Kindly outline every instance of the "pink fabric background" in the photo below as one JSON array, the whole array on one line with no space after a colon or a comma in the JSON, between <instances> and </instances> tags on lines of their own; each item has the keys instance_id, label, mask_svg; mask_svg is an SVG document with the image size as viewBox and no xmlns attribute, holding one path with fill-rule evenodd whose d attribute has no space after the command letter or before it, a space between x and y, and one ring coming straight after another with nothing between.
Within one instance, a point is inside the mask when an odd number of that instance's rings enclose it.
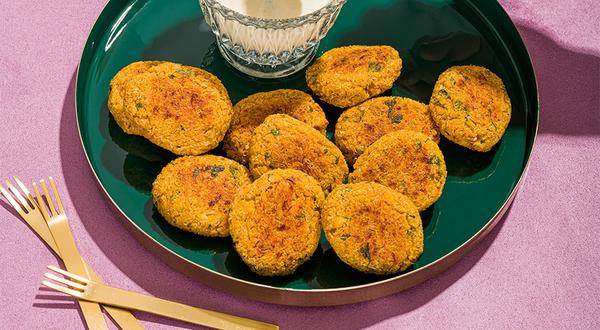
<instances>
[{"instance_id":1,"label":"pink fabric background","mask_svg":"<svg viewBox=\"0 0 600 330\"><path fill-rule=\"evenodd\" d=\"M125 230L110 210L97 188L82 151L77 133L74 110L74 74L87 34L106 0L83 1L59 0L55 1L0 1L0 174L3 178L16 174L29 181L51 174L58 180L80 249L90 263L110 284L221 311L278 323L283 328L327 329L334 328L558 328L600 328L600 227L598 214L600 203L600 8L595 0L502 0L503 5L516 22L531 53L539 81L541 112L540 132L528 175L507 216L481 244L451 269L431 280L405 292L371 302L331 308L303 308L269 305L235 297L193 281L171 269L140 246ZM58 263L56 259L26 226L4 207L0 207L0 328L82 329L81 319L71 299L49 300L55 294L39 289L45 265ZM192 328L186 324L137 312L145 326L153 329Z\"/></svg>"}]
</instances>

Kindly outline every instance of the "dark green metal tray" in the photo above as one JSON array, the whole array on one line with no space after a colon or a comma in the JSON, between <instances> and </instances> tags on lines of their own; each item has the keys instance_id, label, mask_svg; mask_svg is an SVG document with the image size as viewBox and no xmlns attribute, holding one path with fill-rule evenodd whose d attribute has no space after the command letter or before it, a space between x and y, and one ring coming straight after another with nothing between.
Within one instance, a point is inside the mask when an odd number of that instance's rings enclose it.
<instances>
[{"instance_id":1,"label":"dark green metal tray","mask_svg":"<svg viewBox=\"0 0 600 330\"><path fill-rule=\"evenodd\" d=\"M152 182L162 167L175 156L138 137L126 135L111 118L106 105L109 81L121 68L136 60L167 60L203 68L218 76L227 88L234 103L252 93L282 88L307 89L303 71L284 79L264 80L248 77L228 66L218 51L213 34L203 20L198 2L191 0L146 0L124 1L110 0L94 26L85 45L77 77L77 117L83 147L99 184L131 233L145 246L173 267L212 286L258 300L291 305L335 305L372 299L399 291L422 282L452 265L489 232L509 206L526 170L537 131L539 110L536 81L528 53L513 23L496 1L406 0L348 1L330 32L320 45L319 54L334 47L353 44L388 44L399 50L404 62L401 77L386 94L406 96L427 103L437 76L449 66L467 64L487 66L504 80L513 105L512 119L503 140L489 153L475 153L443 140L440 145L447 161L448 179L441 199L422 214L425 232L424 254L413 267L400 275L383 277L362 274L345 265L334 253L324 238L312 259L290 276L279 278L260 277L252 273L235 252L230 239L203 238L170 227L153 207L149 190ZM340 111L321 103L333 128Z\"/></svg>"}]
</instances>

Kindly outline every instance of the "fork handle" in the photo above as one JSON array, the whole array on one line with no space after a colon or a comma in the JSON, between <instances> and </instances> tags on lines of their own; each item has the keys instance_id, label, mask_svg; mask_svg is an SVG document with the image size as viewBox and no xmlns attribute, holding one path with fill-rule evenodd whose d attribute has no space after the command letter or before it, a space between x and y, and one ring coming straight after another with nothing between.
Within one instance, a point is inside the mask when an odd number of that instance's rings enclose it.
<instances>
[{"instance_id":1,"label":"fork handle","mask_svg":"<svg viewBox=\"0 0 600 330\"><path fill-rule=\"evenodd\" d=\"M97 286L93 291L90 297L81 297L81 299L87 299L99 303L129 309L147 312L192 323L217 329L279 329L278 326L258 321L217 312L203 309L155 297L125 290L106 286Z\"/></svg>"},{"instance_id":2,"label":"fork handle","mask_svg":"<svg viewBox=\"0 0 600 330\"><path fill-rule=\"evenodd\" d=\"M143 330L144 328L141 324L129 311L109 306L103 306L106 311L114 321L118 324L121 329ZM26 221L30 226L56 255L60 257L60 253L52 235L46 223L39 221L41 222ZM98 283L104 283L87 262L82 257L82 261L90 279Z\"/></svg>"},{"instance_id":3,"label":"fork handle","mask_svg":"<svg viewBox=\"0 0 600 330\"><path fill-rule=\"evenodd\" d=\"M109 315L121 329L132 330L144 330L144 328L138 320L129 311L110 306L102 306L106 311ZM86 261L82 258L85 267L90 279L98 283L103 283L102 279L98 276L92 268L88 265Z\"/></svg>"},{"instance_id":4,"label":"fork handle","mask_svg":"<svg viewBox=\"0 0 600 330\"><path fill-rule=\"evenodd\" d=\"M103 306L106 311L114 321L118 324L121 329L143 330L144 328L141 324L129 311L109 306ZM60 256L59 251L46 224L42 223L43 227L31 226L34 230L46 243L57 256ZM87 262L82 257L82 261L90 279L98 283L104 283Z\"/></svg>"}]
</instances>

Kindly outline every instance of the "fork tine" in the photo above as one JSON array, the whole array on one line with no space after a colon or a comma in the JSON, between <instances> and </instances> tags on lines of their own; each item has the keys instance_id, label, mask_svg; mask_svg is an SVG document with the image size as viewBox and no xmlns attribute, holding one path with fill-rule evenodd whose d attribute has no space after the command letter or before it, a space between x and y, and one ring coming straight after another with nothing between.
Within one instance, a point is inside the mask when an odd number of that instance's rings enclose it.
<instances>
[{"instance_id":1,"label":"fork tine","mask_svg":"<svg viewBox=\"0 0 600 330\"><path fill-rule=\"evenodd\" d=\"M36 208L36 203L33 196L26 186L17 176L13 176L14 181L15 181L22 191L23 191L30 202L34 209Z\"/></svg>"},{"instance_id":2,"label":"fork tine","mask_svg":"<svg viewBox=\"0 0 600 330\"><path fill-rule=\"evenodd\" d=\"M71 273L60 268L52 265L48 265L47 268L64 276L78 281L87 284L91 281L90 280L81 276Z\"/></svg>"},{"instance_id":3,"label":"fork tine","mask_svg":"<svg viewBox=\"0 0 600 330\"><path fill-rule=\"evenodd\" d=\"M30 205L29 204L22 195L12 184L9 180L6 180L5 182L8 188L16 198L24 209L28 212L32 210Z\"/></svg>"},{"instance_id":4,"label":"fork tine","mask_svg":"<svg viewBox=\"0 0 600 330\"><path fill-rule=\"evenodd\" d=\"M72 296L78 297L82 297L82 292L71 289L55 284L51 282L43 280L42 283L45 286L52 289Z\"/></svg>"},{"instance_id":5,"label":"fork tine","mask_svg":"<svg viewBox=\"0 0 600 330\"><path fill-rule=\"evenodd\" d=\"M83 290L85 289L85 285L62 278L50 273L45 273L44 276L49 279L66 285L70 287L78 289Z\"/></svg>"},{"instance_id":6,"label":"fork tine","mask_svg":"<svg viewBox=\"0 0 600 330\"><path fill-rule=\"evenodd\" d=\"M0 183L0 191L2 194L8 201L15 210L23 217L25 217L25 213L21 206L12 196Z\"/></svg>"},{"instance_id":7,"label":"fork tine","mask_svg":"<svg viewBox=\"0 0 600 330\"><path fill-rule=\"evenodd\" d=\"M59 214L63 214L65 213L63 207L62 202L55 183L54 179L51 177L49 177L49 179L54 195L54 197L58 205L58 210Z\"/></svg>"},{"instance_id":8,"label":"fork tine","mask_svg":"<svg viewBox=\"0 0 600 330\"><path fill-rule=\"evenodd\" d=\"M34 193L35 191L37 201L43 216L46 221L50 220L49 219L49 215L45 204L39 191L37 184L34 182L33 181Z\"/></svg>"},{"instance_id":9,"label":"fork tine","mask_svg":"<svg viewBox=\"0 0 600 330\"><path fill-rule=\"evenodd\" d=\"M50 194L46 184L44 180L40 180L40 184L44 192L44 196L47 203L49 209L52 214L52 216L56 216L58 215L55 209L54 204L51 198L50 199Z\"/></svg>"}]
</instances>

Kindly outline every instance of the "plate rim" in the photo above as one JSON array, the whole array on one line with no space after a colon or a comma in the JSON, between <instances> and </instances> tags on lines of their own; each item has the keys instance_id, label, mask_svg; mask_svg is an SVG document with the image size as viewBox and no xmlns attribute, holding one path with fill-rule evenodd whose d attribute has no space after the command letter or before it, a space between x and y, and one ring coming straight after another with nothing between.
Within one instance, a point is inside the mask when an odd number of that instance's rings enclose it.
<instances>
[{"instance_id":1,"label":"plate rim","mask_svg":"<svg viewBox=\"0 0 600 330\"><path fill-rule=\"evenodd\" d=\"M85 145L80 124L79 105L80 78L84 79L81 75L81 65L87 55L95 51L96 45L89 46L90 40L109 10L125 8L140 0L132 0L124 2L109 0L105 5L93 24L83 45L75 76L74 107L79 140L90 170L108 203L127 230L149 251L172 268L208 286L248 298L270 303L300 306L329 306L347 304L371 300L402 291L426 281L447 269L459 260L481 241L495 226L502 218L511 205L527 174L536 144L539 127L539 115L540 111L538 82L529 52L518 29L506 11L496 0L492 0L502 14L510 22L510 26L518 36L519 47L526 55L525 70L531 71L535 93L534 117L535 124L530 147L526 154L526 160L519 178L502 205L483 227L459 246L433 262L421 268L389 278L374 282L360 285L339 288L319 289L301 289L277 287L245 280L210 269L195 263L177 254L156 240L139 227L114 201L100 180L92 163ZM227 281L213 281L218 279Z\"/></svg>"}]
</instances>

